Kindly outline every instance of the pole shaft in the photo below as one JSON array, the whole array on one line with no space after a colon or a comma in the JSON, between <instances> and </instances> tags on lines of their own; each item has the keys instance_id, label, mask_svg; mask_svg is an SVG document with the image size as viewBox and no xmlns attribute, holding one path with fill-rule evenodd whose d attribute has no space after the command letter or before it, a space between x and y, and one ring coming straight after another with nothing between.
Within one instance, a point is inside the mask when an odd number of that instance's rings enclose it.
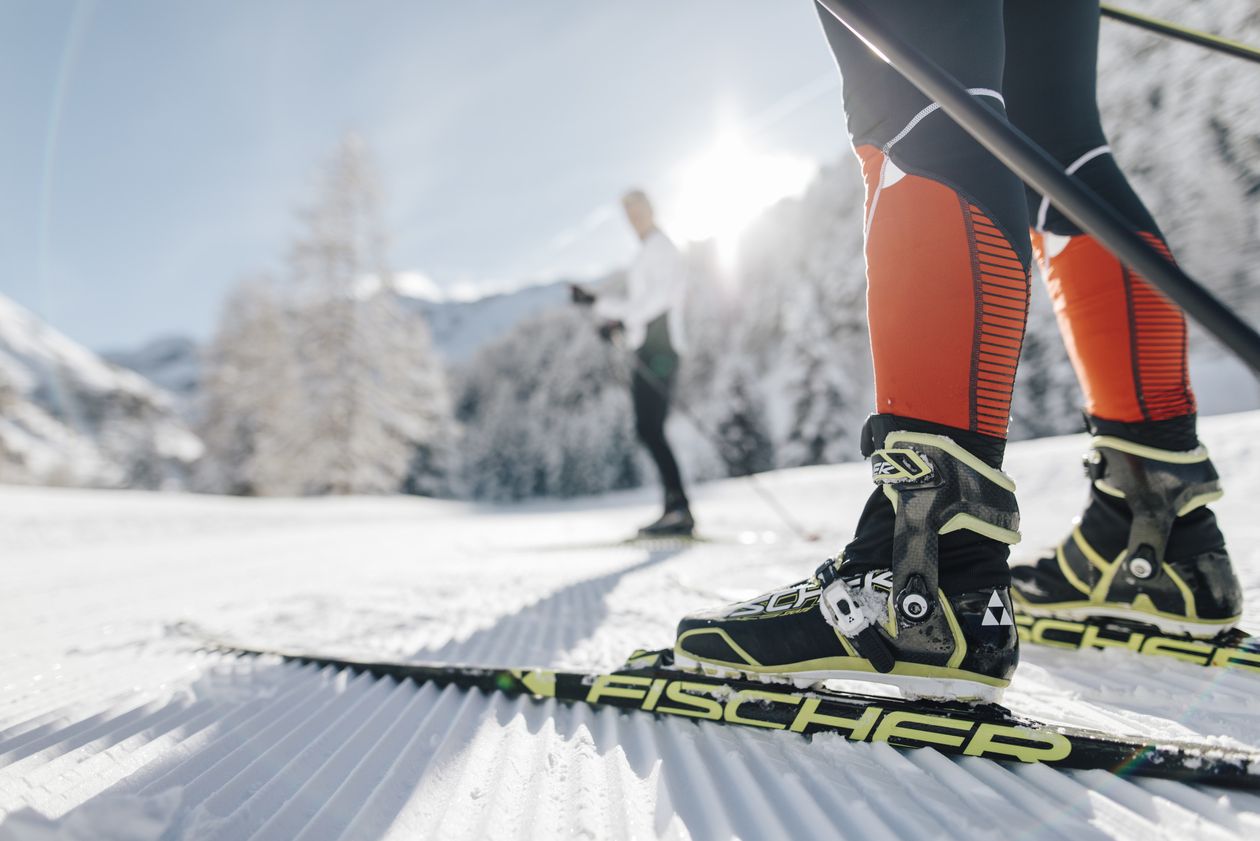
<instances>
[{"instance_id":1,"label":"pole shaft","mask_svg":"<svg viewBox=\"0 0 1260 841\"><path fill-rule=\"evenodd\" d=\"M1082 229L1090 233L1122 261L1173 300L1260 375L1260 334L1180 269L1148 245L1119 214L1085 186L1066 174L1062 166L1028 137L968 93L953 77L916 49L904 42L860 0L816 0L820 5L889 60L892 66L1026 183L1050 199L1057 208Z\"/></svg>"},{"instance_id":2,"label":"pole shaft","mask_svg":"<svg viewBox=\"0 0 1260 841\"><path fill-rule=\"evenodd\" d=\"M1168 21L1122 9L1108 4L1101 4L1101 14L1106 17L1163 35L1251 61L1260 64L1260 49L1235 41Z\"/></svg>"}]
</instances>

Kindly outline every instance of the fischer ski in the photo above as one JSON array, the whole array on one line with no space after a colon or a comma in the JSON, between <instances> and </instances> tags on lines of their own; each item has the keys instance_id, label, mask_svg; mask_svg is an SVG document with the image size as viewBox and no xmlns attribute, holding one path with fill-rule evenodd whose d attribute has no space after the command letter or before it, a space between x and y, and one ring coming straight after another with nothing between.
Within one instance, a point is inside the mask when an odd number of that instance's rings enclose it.
<instances>
[{"instance_id":1,"label":"fischer ski","mask_svg":"<svg viewBox=\"0 0 1260 841\"><path fill-rule=\"evenodd\" d=\"M573 672L539 668L519 668L407 662L375 662L242 645L210 637L188 624L179 629L198 640L201 647L238 656L265 657L393 679L641 711L659 716L677 716L723 724L792 732L806 736L830 732L856 742L882 742L898 748L933 748L947 755L981 757L1004 763L1038 763L1058 768L1107 770L1115 773L1260 790L1260 753L1206 744L1125 737L1079 728L1053 725L1018 716L995 704L973 706L956 702L907 700L709 675L674 668L672 651L638 651L623 667L607 672Z\"/></svg>"},{"instance_id":2,"label":"fischer ski","mask_svg":"<svg viewBox=\"0 0 1260 841\"><path fill-rule=\"evenodd\" d=\"M1206 667L1219 667L1260 673L1260 637L1251 636L1238 629L1231 629L1209 639L1198 639L1185 635L1172 635L1164 633L1154 626L1103 617L1069 619L1050 616L1034 616L1016 611L1015 619L1021 643L1074 650L1087 649L1119 649L1143 656L1166 657Z\"/></svg>"}]
</instances>

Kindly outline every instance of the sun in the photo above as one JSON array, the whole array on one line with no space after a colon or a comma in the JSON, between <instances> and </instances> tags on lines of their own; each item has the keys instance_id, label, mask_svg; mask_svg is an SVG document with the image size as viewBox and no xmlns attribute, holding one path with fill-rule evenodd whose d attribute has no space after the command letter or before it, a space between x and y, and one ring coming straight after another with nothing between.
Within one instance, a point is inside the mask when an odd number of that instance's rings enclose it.
<instances>
[{"instance_id":1,"label":"sun","mask_svg":"<svg viewBox=\"0 0 1260 841\"><path fill-rule=\"evenodd\" d=\"M740 236L752 221L767 207L784 198L800 194L817 172L817 164L809 159L754 150L735 132L726 132L702 153L682 164L677 170L675 198L669 205L666 216L670 229L682 238L695 241L715 240L722 256L732 258Z\"/></svg>"}]
</instances>

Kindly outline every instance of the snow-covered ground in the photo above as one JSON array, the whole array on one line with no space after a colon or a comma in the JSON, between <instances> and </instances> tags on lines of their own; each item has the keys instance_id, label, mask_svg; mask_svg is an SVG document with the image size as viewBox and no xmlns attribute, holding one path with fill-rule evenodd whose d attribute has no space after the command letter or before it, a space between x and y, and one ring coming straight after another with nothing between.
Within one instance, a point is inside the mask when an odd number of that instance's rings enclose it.
<instances>
[{"instance_id":1,"label":"snow-covered ground","mask_svg":"<svg viewBox=\"0 0 1260 841\"><path fill-rule=\"evenodd\" d=\"M634 647L667 645L677 616L694 607L745 596L799 577L841 545L870 487L864 464L783 471L762 477L826 542L794 543L745 482L725 481L697 489L697 515L709 535L750 537L748 545L712 543L672 552L591 547L629 532L654 513L650 491L575 501L495 508L415 499L247 500L131 492L0 488L0 640L0 835L1 839L666 838L1178 838L1260 838L1260 796L1177 784L944 758L940 754L733 728L339 675L311 668L199 652L171 626L188 619L244 640L378 657L591 667L616 665ZM1029 648L1005 702L1019 712L1121 732L1209 737L1260 747L1260 677L1136 659L1118 652L1074 654ZM1252 627L1260 626L1260 412L1206 419L1203 432L1230 491L1218 508L1247 587ZM1081 436L1013 445L1007 467L1021 485L1026 553L1055 540L1082 500Z\"/></svg>"}]
</instances>

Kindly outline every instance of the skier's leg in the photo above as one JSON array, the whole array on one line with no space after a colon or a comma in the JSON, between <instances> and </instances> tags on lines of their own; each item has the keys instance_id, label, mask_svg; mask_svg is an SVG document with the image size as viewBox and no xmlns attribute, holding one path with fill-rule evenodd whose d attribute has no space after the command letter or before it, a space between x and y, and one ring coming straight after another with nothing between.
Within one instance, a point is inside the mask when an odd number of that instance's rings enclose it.
<instances>
[{"instance_id":1,"label":"skier's leg","mask_svg":"<svg viewBox=\"0 0 1260 841\"><path fill-rule=\"evenodd\" d=\"M644 372L636 370L632 379L632 398L634 407L636 434L654 461L663 487L665 515L642 531L649 533L663 531L690 532L692 526L688 500L683 489L681 474L665 435L665 426L669 405L669 393L672 389L672 377L649 379Z\"/></svg>"},{"instance_id":2,"label":"skier's leg","mask_svg":"<svg viewBox=\"0 0 1260 841\"><path fill-rule=\"evenodd\" d=\"M1194 403L1186 365L1186 324L1181 311L1141 277L1135 275L1036 192L1027 191L1037 249L1064 336L1086 398L1089 414L1104 420L1126 423L1172 422L1145 434L1163 437L1146 442L1185 450L1194 447ZM1104 135L1096 102L1096 74L1099 20L1098 0L1065 0L1052 4L1009 2L1006 23L1010 56L1005 77L1010 119L1132 223L1156 248L1172 259L1157 225L1120 170Z\"/></svg>"},{"instance_id":3,"label":"skier's leg","mask_svg":"<svg viewBox=\"0 0 1260 841\"><path fill-rule=\"evenodd\" d=\"M834 18L824 12L822 23L842 73L849 131L866 179L868 305L876 389L876 411L863 444L866 451L882 447L888 431L902 429L947 435L994 468L1001 466L1014 379L1026 318L1031 249L1024 233L1027 217L1022 187L1016 177ZM896 24L897 32L949 71L983 103L1002 113L1001 85L1004 54L1001 0L972 0L942 4L912 0L892 0L877 7ZM1005 584L1008 578L1006 545L960 530L941 539L941 577L946 591ZM877 569L891 553L893 512L886 495L877 491L864 511L854 541L844 550L851 569Z\"/></svg>"},{"instance_id":4,"label":"skier's leg","mask_svg":"<svg viewBox=\"0 0 1260 841\"><path fill-rule=\"evenodd\" d=\"M1016 592L1029 610L1076 615L1107 613L1157 622L1169 629L1211 634L1237 619L1241 599L1215 518L1205 503L1219 494L1215 471L1196 438L1194 398L1188 378L1185 319L1180 310L1142 278L1133 273L1032 189L1027 191L1035 248L1070 356L1085 395L1091 429L1096 436L1090 469L1094 480L1090 503L1072 535L1048 559L1016 571ZM1107 145L1095 99L1099 9L1098 0L1061 0L1055 3L1008 2L1006 24L1009 56L1004 77L1010 119L1117 210L1154 246L1173 259L1155 222L1128 182Z\"/></svg>"},{"instance_id":5,"label":"skier's leg","mask_svg":"<svg viewBox=\"0 0 1260 841\"><path fill-rule=\"evenodd\" d=\"M886 673L882 679L928 694L983 696L1005 685L1018 657L1009 607L1008 543L1018 539L1012 482L1000 471L1015 371L1026 319L1030 259L1026 203L1018 180L867 46L825 13L822 24L842 72L849 131L866 180L865 217L869 315L875 374L876 411L866 426L862 451L872 458L877 486L839 563L827 562L809 579L751 602L687 617L680 623L676 656L713 668L831 677L849 673ZM1003 0L882 0L873 11L962 82L978 100L1002 114Z\"/></svg>"}]
</instances>

